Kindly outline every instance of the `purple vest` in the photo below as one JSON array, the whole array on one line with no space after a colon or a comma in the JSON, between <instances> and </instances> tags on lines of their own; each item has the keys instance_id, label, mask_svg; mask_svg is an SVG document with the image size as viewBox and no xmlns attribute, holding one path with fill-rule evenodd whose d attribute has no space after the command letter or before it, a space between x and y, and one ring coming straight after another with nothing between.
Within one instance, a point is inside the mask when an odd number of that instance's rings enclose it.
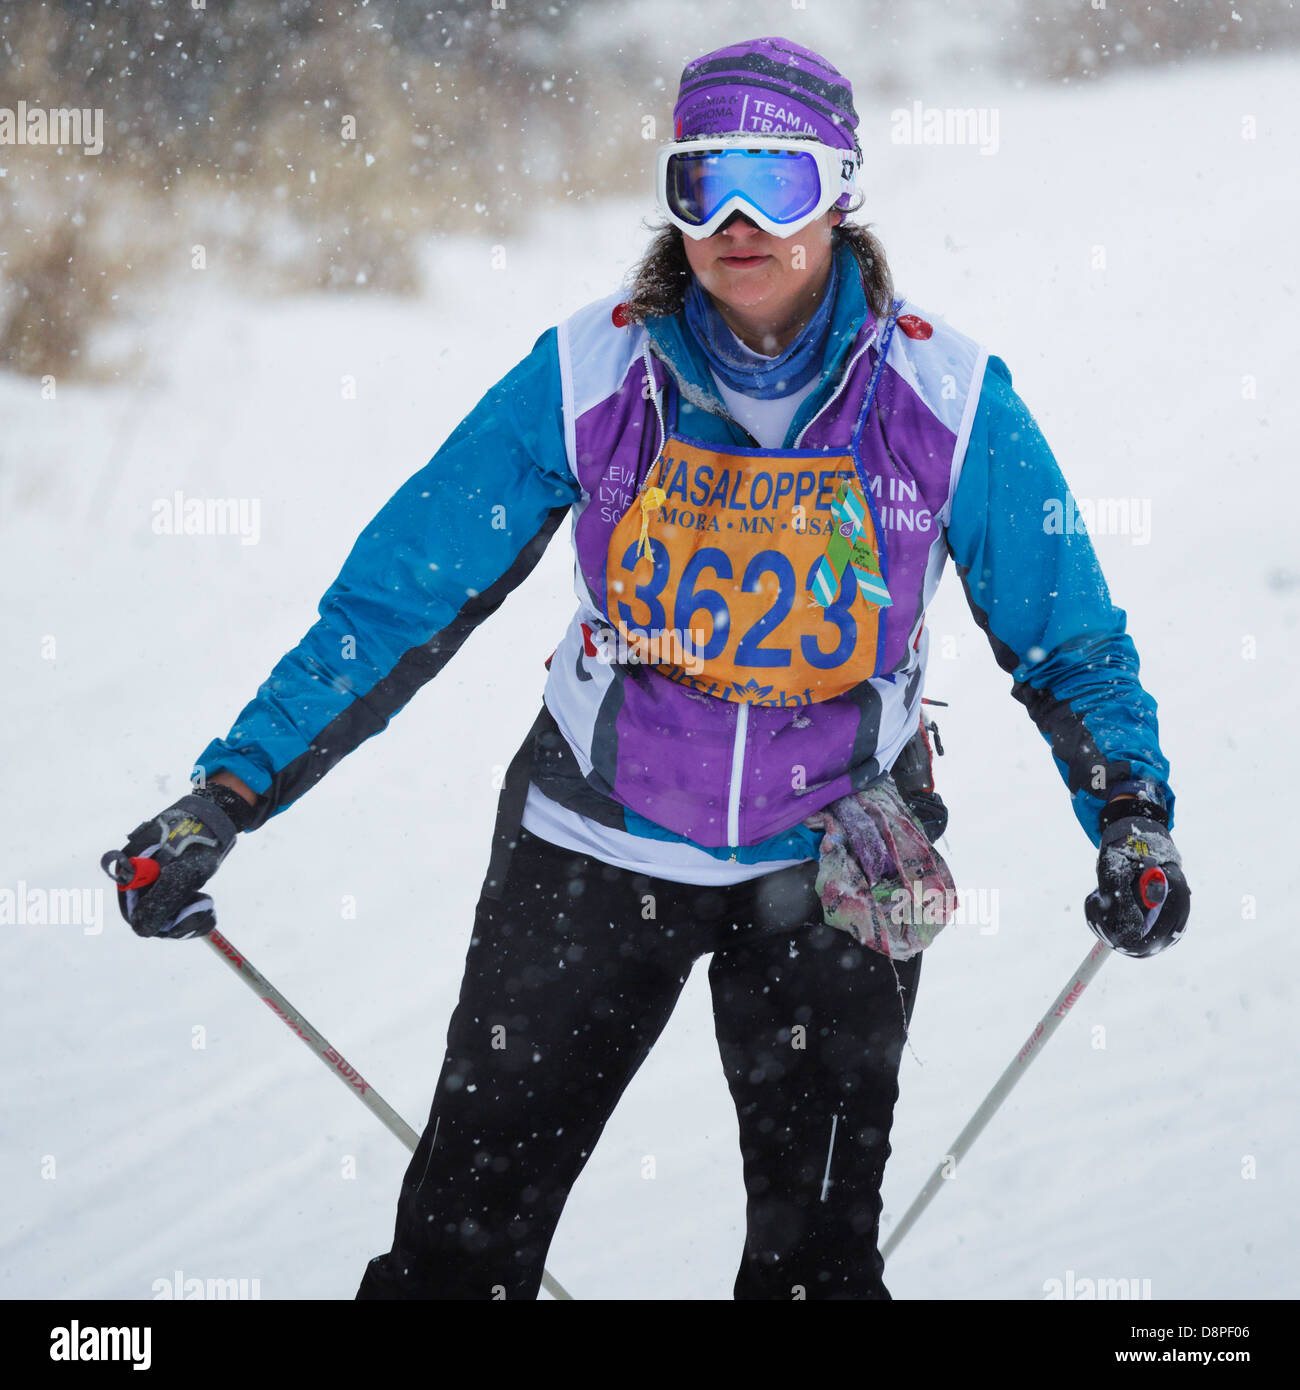
<instances>
[{"instance_id":1,"label":"purple vest","mask_svg":"<svg viewBox=\"0 0 1300 1390\"><path fill-rule=\"evenodd\" d=\"M798 704L764 694L761 680L719 695L641 665L608 659L612 609L624 595L608 593L611 539L659 456L664 439L664 405L678 389L666 365L652 354L644 328L618 326L611 317L618 295L582 309L558 329L568 461L584 493L574 509L575 582L580 606L551 664L545 699L589 785L634 813L707 847L754 844L788 830L823 807L885 773L917 727L927 645L923 619L946 559L945 529L987 358L979 345L905 304L890 343L872 407L863 421L863 406L877 356L878 324L869 317L849 351L845 371L831 400L802 431L793 450L761 450L775 486L739 498L718 478L711 523L772 527L771 493L779 492L787 509L797 498L811 524L829 526L835 475L825 461L859 451L892 605L880 609L876 639L854 648L845 694ZM710 487L698 482L692 500L704 499ZM751 637L749 652L767 648L761 637ZM725 592L727 586L710 576L708 588ZM778 522L769 539L781 548Z\"/></svg>"}]
</instances>

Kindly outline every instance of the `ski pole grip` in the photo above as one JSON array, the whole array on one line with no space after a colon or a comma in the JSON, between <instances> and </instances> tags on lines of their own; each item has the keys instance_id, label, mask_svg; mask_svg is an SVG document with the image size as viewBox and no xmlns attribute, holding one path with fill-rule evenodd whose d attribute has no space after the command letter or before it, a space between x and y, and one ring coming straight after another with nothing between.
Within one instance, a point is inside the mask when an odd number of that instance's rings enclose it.
<instances>
[{"instance_id":1,"label":"ski pole grip","mask_svg":"<svg viewBox=\"0 0 1300 1390\"><path fill-rule=\"evenodd\" d=\"M1163 870L1156 865L1145 870L1140 877L1138 887L1139 895L1142 905L1148 909L1154 909L1163 904L1168 893L1168 880Z\"/></svg>"},{"instance_id":2,"label":"ski pole grip","mask_svg":"<svg viewBox=\"0 0 1300 1390\"><path fill-rule=\"evenodd\" d=\"M144 888L151 884L160 876L160 865L152 858L137 857L127 858L115 850L105 853L101 858L101 867L118 883L118 891L123 892Z\"/></svg>"}]
</instances>

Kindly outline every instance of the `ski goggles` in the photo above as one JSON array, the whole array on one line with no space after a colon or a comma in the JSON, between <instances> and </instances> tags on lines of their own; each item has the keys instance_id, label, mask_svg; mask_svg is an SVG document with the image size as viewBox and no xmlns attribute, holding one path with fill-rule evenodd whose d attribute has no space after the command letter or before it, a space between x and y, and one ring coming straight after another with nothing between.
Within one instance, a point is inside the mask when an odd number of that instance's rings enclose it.
<instances>
[{"instance_id":1,"label":"ski goggles","mask_svg":"<svg viewBox=\"0 0 1300 1390\"><path fill-rule=\"evenodd\" d=\"M737 211L767 232L785 238L802 229L854 190L857 161L855 153L799 137L732 138L713 136L675 142L658 148L656 186L660 206L671 222L695 240L711 236Z\"/></svg>"}]
</instances>

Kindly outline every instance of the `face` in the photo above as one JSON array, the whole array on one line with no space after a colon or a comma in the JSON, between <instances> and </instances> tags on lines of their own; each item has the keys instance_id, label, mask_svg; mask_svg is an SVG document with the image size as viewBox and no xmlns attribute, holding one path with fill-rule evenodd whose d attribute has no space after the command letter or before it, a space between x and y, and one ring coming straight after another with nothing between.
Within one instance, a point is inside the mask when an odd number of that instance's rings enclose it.
<instances>
[{"instance_id":1,"label":"face","mask_svg":"<svg viewBox=\"0 0 1300 1390\"><path fill-rule=\"evenodd\" d=\"M780 238L761 230L742 216L733 217L725 227L706 239L683 238L687 260L697 279L725 312L728 308L740 318L760 317L773 325L797 318L814 288L819 286L828 270L832 251L831 229L842 220L842 214L834 209L787 238Z\"/></svg>"}]
</instances>

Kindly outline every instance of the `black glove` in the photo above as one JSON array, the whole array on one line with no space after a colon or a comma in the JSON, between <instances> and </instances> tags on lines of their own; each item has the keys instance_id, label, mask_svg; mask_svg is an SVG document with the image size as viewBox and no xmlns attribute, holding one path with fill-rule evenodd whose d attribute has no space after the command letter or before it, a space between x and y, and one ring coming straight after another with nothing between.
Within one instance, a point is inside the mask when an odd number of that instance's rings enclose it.
<instances>
[{"instance_id":1,"label":"black glove","mask_svg":"<svg viewBox=\"0 0 1300 1390\"><path fill-rule=\"evenodd\" d=\"M214 873L234 845L238 831L250 822L255 811L236 791L218 784L195 790L131 832L123 849L106 853L100 863L119 884L118 901L123 917L138 935L186 939L209 934L217 924L211 897L198 891Z\"/></svg>"},{"instance_id":2,"label":"black glove","mask_svg":"<svg viewBox=\"0 0 1300 1390\"><path fill-rule=\"evenodd\" d=\"M1147 815L1115 817L1103 830L1097 867L1099 888L1087 896L1084 913L1094 934L1120 954L1136 957L1153 956L1178 940L1186 928L1190 905L1190 891L1182 871L1180 856L1163 824Z\"/></svg>"}]
</instances>

